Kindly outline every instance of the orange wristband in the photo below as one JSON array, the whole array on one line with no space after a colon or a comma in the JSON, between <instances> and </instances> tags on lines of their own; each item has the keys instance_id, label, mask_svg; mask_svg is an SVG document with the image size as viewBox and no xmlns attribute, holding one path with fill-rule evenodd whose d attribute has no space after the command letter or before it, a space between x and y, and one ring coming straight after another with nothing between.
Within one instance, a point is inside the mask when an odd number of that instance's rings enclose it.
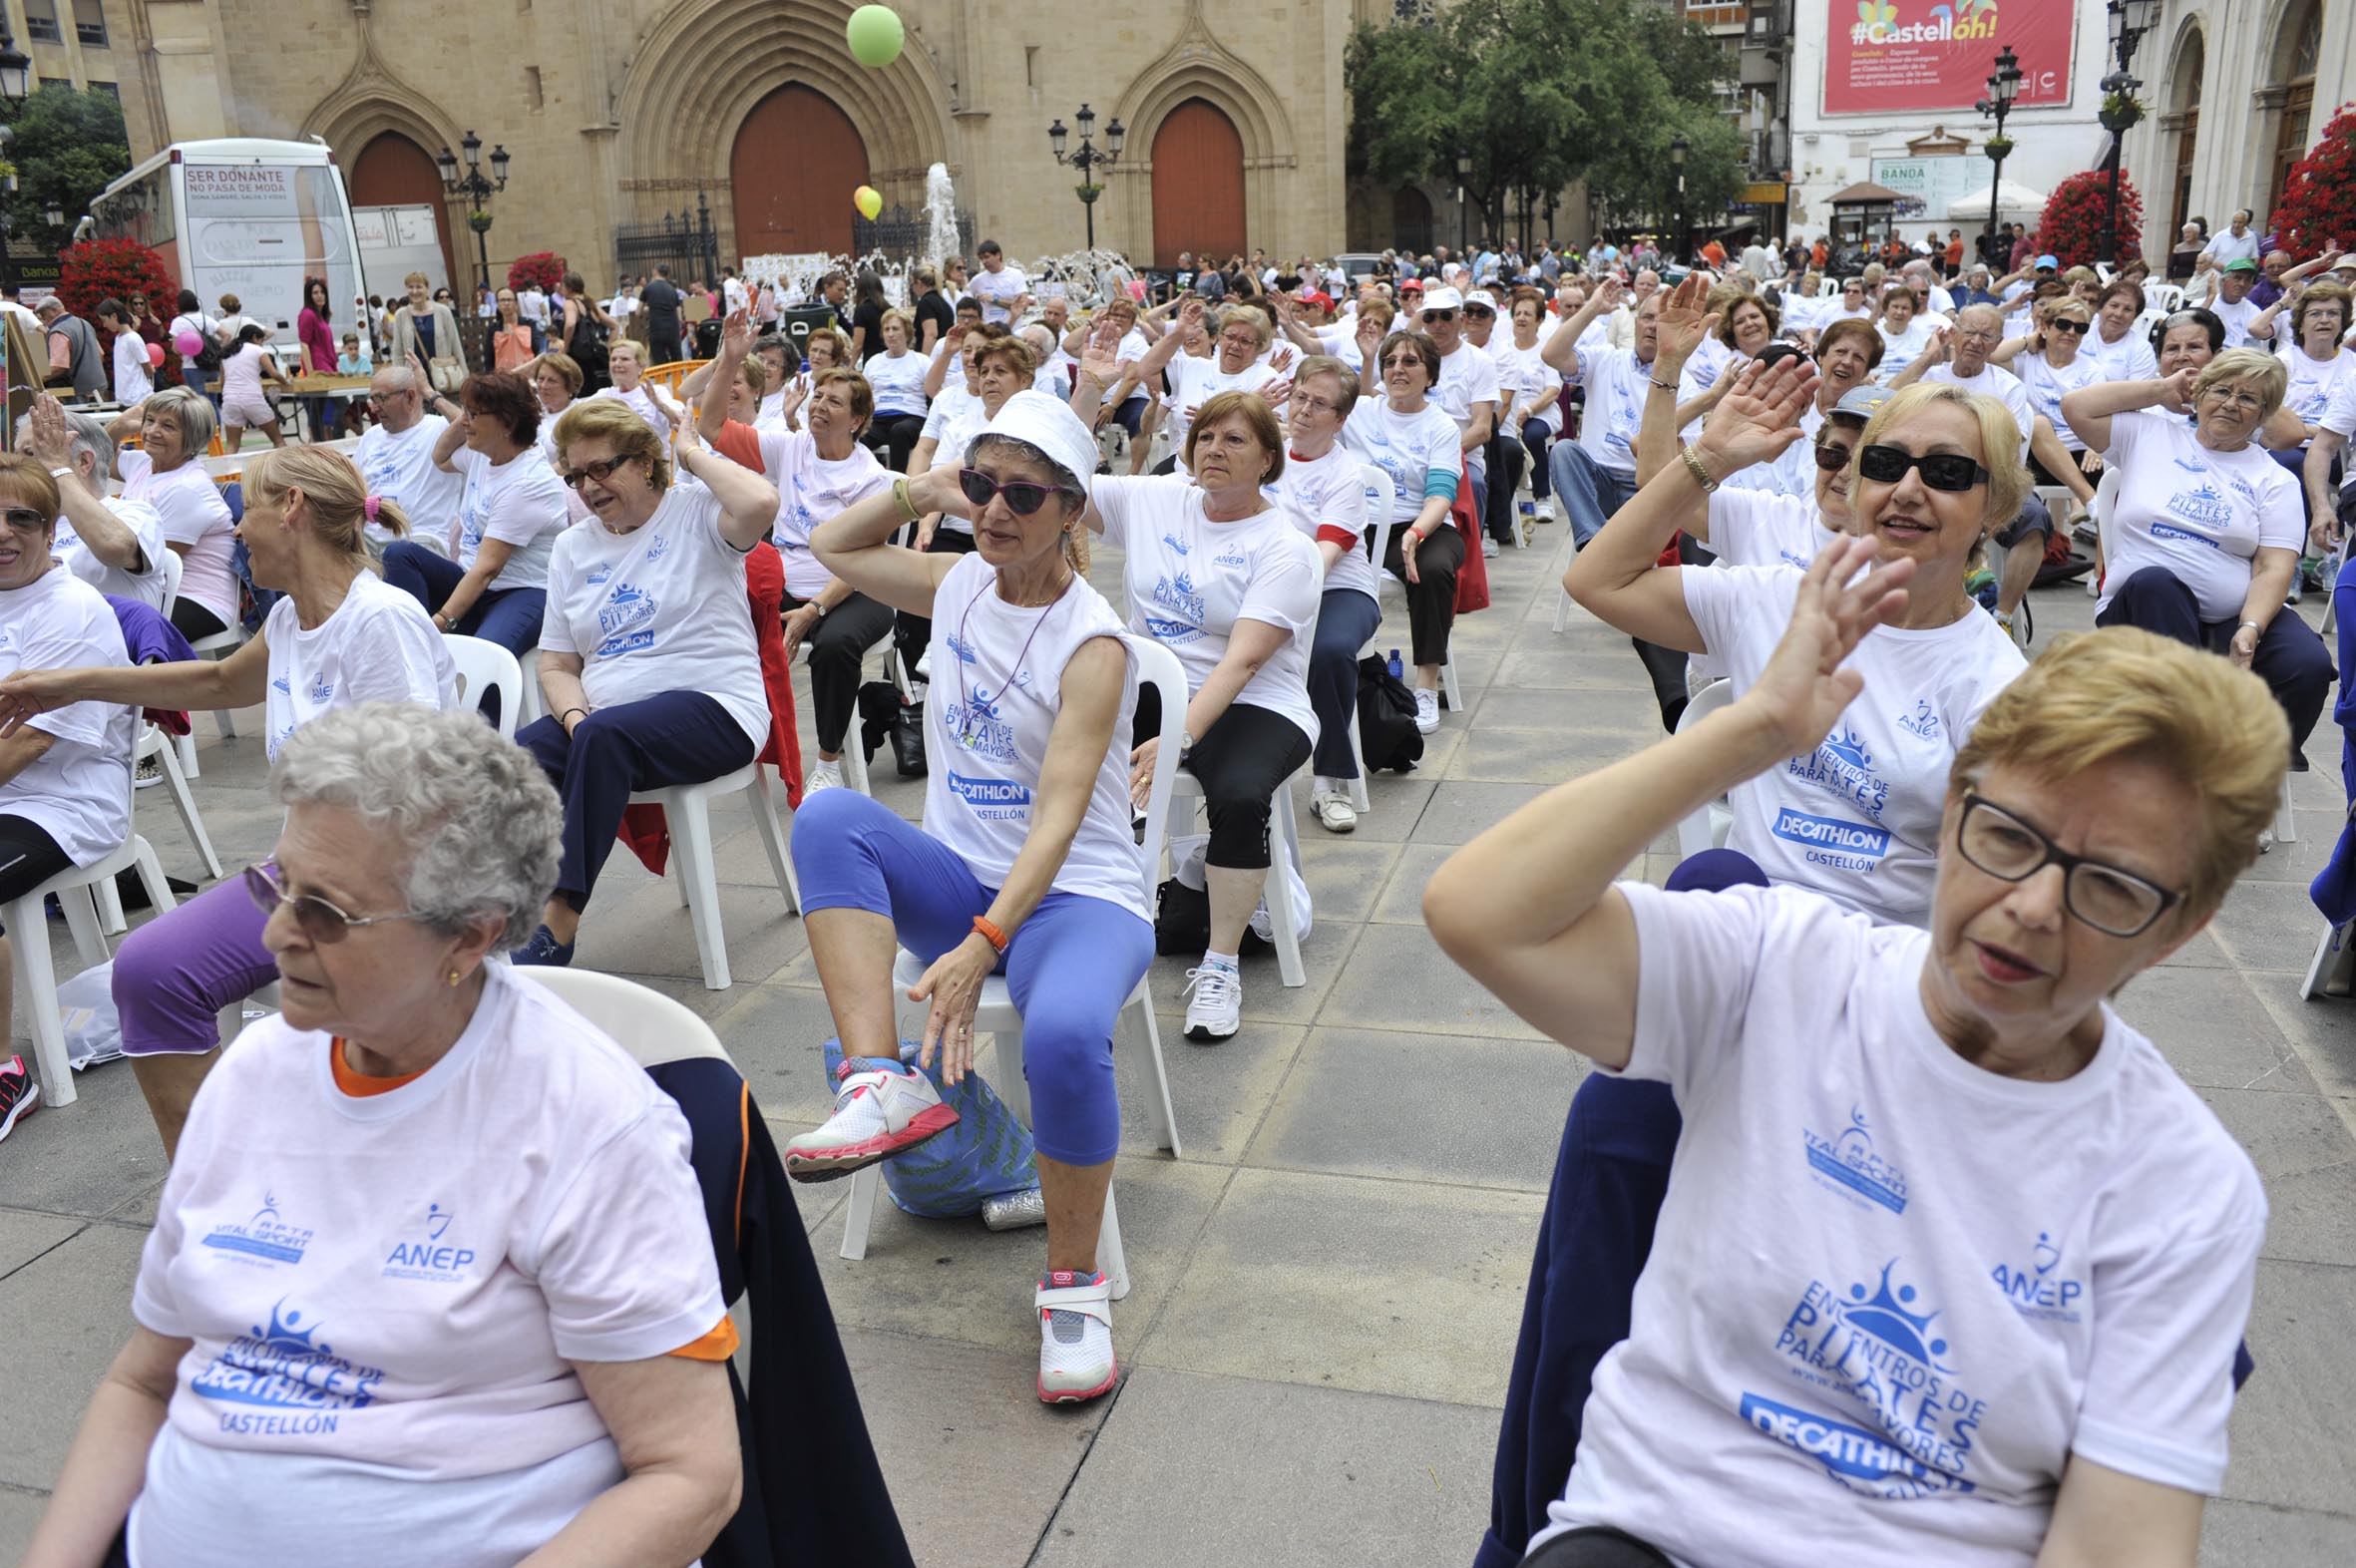
<instances>
[{"instance_id":1,"label":"orange wristband","mask_svg":"<svg viewBox=\"0 0 2356 1568\"><path fill-rule=\"evenodd\" d=\"M982 936L999 955L1004 955L1008 946L1009 939L996 925L983 916L975 916L973 922L974 930Z\"/></svg>"}]
</instances>

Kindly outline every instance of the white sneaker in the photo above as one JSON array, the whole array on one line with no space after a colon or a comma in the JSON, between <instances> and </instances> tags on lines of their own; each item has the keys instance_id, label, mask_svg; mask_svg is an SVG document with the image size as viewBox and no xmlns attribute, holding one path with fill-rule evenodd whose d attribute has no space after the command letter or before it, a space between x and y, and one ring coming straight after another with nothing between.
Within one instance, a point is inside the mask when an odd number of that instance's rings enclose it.
<instances>
[{"instance_id":1,"label":"white sneaker","mask_svg":"<svg viewBox=\"0 0 2356 1568\"><path fill-rule=\"evenodd\" d=\"M1338 835L1353 832L1358 820L1357 812L1345 792L1321 792L1314 795L1311 803L1313 814L1323 828Z\"/></svg>"},{"instance_id":2,"label":"white sneaker","mask_svg":"<svg viewBox=\"0 0 2356 1568\"><path fill-rule=\"evenodd\" d=\"M847 1060L839 1075L840 1086L833 1113L824 1125L788 1140L783 1157L788 1176L804 1182L830 1181L921 1144L960 1121L959 1112L943 1103L930 1079L920 1072L903 1072L880 1068L855 1071Z\"/></svg>"},{"instance_id":3,"label":"white sneaker","mask_svg":"<svg viewBox=\"0 0 2356 1568\"><path fill-rule=\"evenodd\" d=\"M1433 689L1416 688L1414 692L1415 706L1415 727L1419 733L1426 735L1434 733L1439 726L1438 693Z\"/></svg>"},{"instance_id":4,"label":"white sneaker","mask_svg":"<svg viewBox=\"0 0 2356 1568\"><path fill-rule=\"evenodd\" d=\"M1109 1392L1119 1378L1111 1332L1110 1283L1102 1272L1090 1275L1058 1270L1040 1278L1034 1297L1041 1337L1036 1389L1042 1402L1081 1402Z\"/></svg>"},{"instance_id":5,"label":"white sneaker","mask_svg":"<svg viewBox=\"0 0 2356 1568\"><path fill-rule=\"evenodd\" d=\"M1498 556L1500 552L1500 545L1494 537L1484 535L1482 542L1482 554L1485 559L1492 559Z\"/></svg>"},{"instance_id":6,"label":"white sneaker","mask_svg":"<svg viewBox=\"0 0 2356 1568\"><path fill-rule=\"evenodd\" d=\"M822 760L812 765L805 779L804 798L823 789L844 787L844 780L840 761L831 762Z\"/></svg>"},{"instance_id":7,"label":"white sneaker","mask_svg":"<svg viewBox=\"0 0 2356 1568\"><path fill-rule=\"evenodd\" d=\"M1239 969L1228 965L1207 963L1186 973L1189 1001L1183 1031L1187 1039L1198 1042L1212 1042L1232 1037L1240 1028L1241 981Z\"/></svg>"}]
</instances>

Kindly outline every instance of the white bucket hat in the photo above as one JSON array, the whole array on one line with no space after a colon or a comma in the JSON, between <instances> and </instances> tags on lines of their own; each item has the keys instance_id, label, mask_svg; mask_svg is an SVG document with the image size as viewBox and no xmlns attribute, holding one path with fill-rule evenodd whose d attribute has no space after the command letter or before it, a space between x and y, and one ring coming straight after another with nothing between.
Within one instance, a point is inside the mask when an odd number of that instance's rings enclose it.
<instances>
[{"instance_id":1,"label":"white bucket hat","mask_svg":"<svg viewBox=\"0 0 2356 1568\"><path fill-rule=\"evenodd\" d=\"M1012 394L975 440L987 436L1004 436L1031 445L1077 477L1084 497L1091 485L1099 458L1098 445L1078 416L1063 402L1042 391L1027 389ZM964 457L971 464L973 442Z\"/></svg>"}]
</instances>

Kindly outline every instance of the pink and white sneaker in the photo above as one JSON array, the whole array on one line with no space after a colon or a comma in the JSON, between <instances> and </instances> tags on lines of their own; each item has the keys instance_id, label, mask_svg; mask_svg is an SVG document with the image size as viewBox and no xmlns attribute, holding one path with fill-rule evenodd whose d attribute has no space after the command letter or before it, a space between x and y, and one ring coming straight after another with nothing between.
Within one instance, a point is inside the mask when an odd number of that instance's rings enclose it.
<instances>
[{"instance_id":1,"label":"pink and white sneaker","mask_svg":"<svg viewBox=\"0 0 2356 1568\"><path fill-rule=\"evenodd\" d=\"M1085 1402L1111 1390L1119 1378L1111 1332L1111 1295L1107 1277L1101 1272L1089 1275L1057 1270L1041 1278L1034 1299L1042 1334L1036 1391L1044 1403Z\"/></svg>"},{"instance_id":2,"label":"pink and white sneaker","mask_svg":"<svg viewBox=\"0 0 2356 1568\"><path fill-rule=\"evenodd\" d=\"M41 1093L40 1085L31 1079L20 1053L0 1064L0 1140L4 1140L13 1130L18 1121L38 1107Z\"/></svg>"},{"instance_id":3,"label":"pink and white sneaker","mask_svg":"<svg viewBox=\"0 0 2356 1568\"><path fill-rule=\"evenodd\" d=\"M824 1125L788 1140L783 1156L786 1173L795 1180L814 1182L836 1179L922 1144L958 1122L960 1113L943 1102L930 1079L920 1072L872 1068L857 1071L850 1060L838 1072L839 1089L834 1112Z\"/></svg>"}]
</instances>

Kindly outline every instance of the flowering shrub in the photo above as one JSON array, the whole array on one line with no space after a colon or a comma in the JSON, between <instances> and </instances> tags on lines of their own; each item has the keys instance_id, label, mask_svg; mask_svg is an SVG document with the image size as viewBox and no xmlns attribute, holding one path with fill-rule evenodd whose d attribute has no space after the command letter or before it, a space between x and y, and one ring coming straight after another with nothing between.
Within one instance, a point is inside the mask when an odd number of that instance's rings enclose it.
<instances>
[{"instance_id":1,"label":"flowering shrub","mask_svg":"<svg viewBox=\"0 0 2356 1568\"><path fill-rule=\"evenodd\" d=\"M2050 196L2036 232L2040 251L2056 255L2064 267L2091 265L2101 258L2109 202L2110 177L2103 171L2088 171L2065 179ZM2121 177L2117 234L2119 263L2131 261L2141 257L2142 197L2131 180Z\"/></svg>"},{"instance_id":2,"label":"flowering shrub","mask_svg":"<svg viewBox=\"0 0 2356 1568\"><path fill-rule=\"evenodd\" d=\"M97 332L102 349L111 355L115 336L98 323L97 305L111 297L127 303L137 298L149 302L151 340L161 340L161 327L173 315L180 284L166 269L159 253L130 239L89 240L63 250L58 294L71 312L89 322ZM165 368L155 376L159 386L179 382L178 355L167 345Z\"/></svg>"},{"instance_id":3,"label":"flowering shrub","mask_svg":"<svg viewBox=\"0 0 2356 1568\"><path fill-rule=\"evenodd\" d=\"M508 287L520 291L528 287L537 287L545 292L554 290L561 284L566 268L565 257L544 251L518 257L510 265L507 275Z\"/></svg>"},{"instance_id":4,"label":"flowering shrub","mask_svg":"<svg viewBox=\"0 0 2356 1568\"><path fill-rule=\"evenodd\" d=\"M2308 258L2332 248L2356 245L2356 104L2343 105L2312 149L2291 170L2272 218L2280 247L2297 258Z\"/></svg>"}]
</instances>

